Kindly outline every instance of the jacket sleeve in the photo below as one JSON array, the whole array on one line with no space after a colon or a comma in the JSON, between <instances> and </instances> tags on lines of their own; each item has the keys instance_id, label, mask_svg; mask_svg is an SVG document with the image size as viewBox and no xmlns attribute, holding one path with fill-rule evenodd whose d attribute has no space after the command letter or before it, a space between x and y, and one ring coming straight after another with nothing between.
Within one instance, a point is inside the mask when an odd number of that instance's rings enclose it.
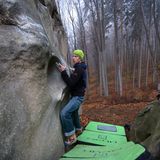
<instances>
[{"instance_id":1,"label":"jacket sleeve","mask_svg":"<svg viewBox=\"0 0 160 160\"><path fill-rule=\"evenodd\" d=\"M68 75L65 69L63 72L62 70L61 74L62 78L65 82L67 85L67 86L71 88L75 86L81 77L83 73L83 69L81 68L76 68L74 72L70 75L70 78Z\"/></svg>"}]
</instances>

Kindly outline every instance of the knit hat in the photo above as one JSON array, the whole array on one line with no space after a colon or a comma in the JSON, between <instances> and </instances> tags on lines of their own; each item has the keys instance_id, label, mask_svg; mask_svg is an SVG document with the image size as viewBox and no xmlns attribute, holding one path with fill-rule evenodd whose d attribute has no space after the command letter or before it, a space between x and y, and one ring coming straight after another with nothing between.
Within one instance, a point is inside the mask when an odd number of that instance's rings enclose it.
<instances>
[{"instance_id":1,"label":"knit hat","mask_svg":"<svg viewBox=\"0 0 160 160\"><path fill-rule=\"evenodd\" d=\"M82 50L76 49L78 50L74 50L73 53L75 55L79 57L80 57L81 61L84 57L84 52Z\"/></svg>"}]
</instances>

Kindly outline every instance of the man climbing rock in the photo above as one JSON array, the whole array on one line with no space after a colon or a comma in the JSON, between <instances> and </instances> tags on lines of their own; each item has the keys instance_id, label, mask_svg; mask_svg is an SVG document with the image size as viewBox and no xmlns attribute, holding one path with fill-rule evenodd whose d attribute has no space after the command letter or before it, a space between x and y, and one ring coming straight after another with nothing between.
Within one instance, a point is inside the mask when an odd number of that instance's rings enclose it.
<instances>
[{"instance_id":1,"label":"man climbing rock","mask_svg":"<svg viewBox=\"0 0 160 160\"><path fill-rule=\"evenodd\" d=\"M84 56L84 52L83 51L78 49L79 50L74 50L73 53L72 60L74 65L74 69L73 73L69 76L66 71L66 67L64 65L60 64L59 63L58 68L61 73L62 78L69 88L71 96L69 101L64 107L62 110L60 115L61 117L62 126L64 134L66 138L65 143L67 145L71 145L76 142L76 134L82 132L82 128L80 124L80 120L78 112L80 106L84 100L85 91L86 85L86 65L83 61Z\"/></svg>"}]
</instances>

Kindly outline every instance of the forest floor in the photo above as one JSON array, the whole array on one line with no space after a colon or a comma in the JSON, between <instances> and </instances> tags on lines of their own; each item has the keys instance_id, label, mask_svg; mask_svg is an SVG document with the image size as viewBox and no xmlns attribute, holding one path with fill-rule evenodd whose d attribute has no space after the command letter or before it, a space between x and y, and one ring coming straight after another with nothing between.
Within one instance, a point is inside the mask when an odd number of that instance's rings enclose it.
<instances>
[{"instance_id":1,"label":"forest floor","mask_svg":"<svg viewBox=\"0 0 160 160\"><path fill-rule=\"evenodd\" d=\"M154 90L136 90L132 96L118 97L112 95L111 97L107 98L101 98L95 97L97 98L91 98L90 100L86 100L84 104L82 106L83 113L81 116L81 122L83 126L86 126L88 122L92 120L93 121L109 123L109 124L122 125L128 124L132 125L138 113L141 110L148 104L152 101L156 99L157 92Z\"/></svg>"}]
</instances>

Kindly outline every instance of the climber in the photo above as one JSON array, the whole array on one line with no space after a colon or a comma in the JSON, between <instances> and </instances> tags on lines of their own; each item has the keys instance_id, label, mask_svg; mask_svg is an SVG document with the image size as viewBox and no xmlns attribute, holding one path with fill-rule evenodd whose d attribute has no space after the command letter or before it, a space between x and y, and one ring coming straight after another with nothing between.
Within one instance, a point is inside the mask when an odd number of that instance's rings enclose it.
<instances>
[{"instance_id":1,"label":"climber","mask_svg":"<svg viewBox=\"0 0 160 160\"><path fill-rule=\"evenodd\" d=\"M69 102L65 105L60 114L61 118L61 121L64 134L66 141L65 139L65 144L67 145L71 145L76 142L77 138L77 135L81 133L82 132L82 128L80 124L80 120L78 112L80 106L84 100L85 91L86 85L86 65L83 61L84 57L84 53L83 51L78 49L79 50L74 50L73 53L72 59L74 66L74 70L69 76L66 71L66 66L65 66L61 64L57 65L58 69L61 73L62 78L67 85L69 89L71 96Z\"/></svg>"}]
</instances>

